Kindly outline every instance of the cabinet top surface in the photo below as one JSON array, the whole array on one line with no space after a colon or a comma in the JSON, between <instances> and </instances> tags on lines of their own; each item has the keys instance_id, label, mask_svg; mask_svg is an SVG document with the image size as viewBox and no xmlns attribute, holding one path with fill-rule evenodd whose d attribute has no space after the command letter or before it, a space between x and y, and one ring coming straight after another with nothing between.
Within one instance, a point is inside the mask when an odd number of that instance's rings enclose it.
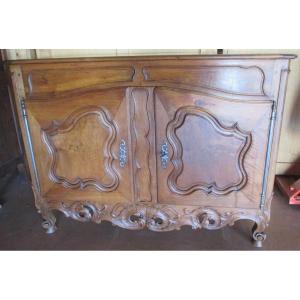
<instances>
[{"instance_id":1,"label":"cabinet top surface","mask_svg":"<svg viewBox=\"0 0 300 300\"><path fill-rule=\"evenodd\" d=\"M264 60L287 59L292 59L297 58L297 55L289 54L255 54L247 55L249 54L239 55L191 55L153 56L136 56L104 57L88 58L84 57L80 58L66 58L44 59L18 60L10 61L8 62L12 65L29 64L57 63L61 63L65 62L67 63L78 62L117 61L138 61L173 60Z\"/></svg>"}]
</instances>

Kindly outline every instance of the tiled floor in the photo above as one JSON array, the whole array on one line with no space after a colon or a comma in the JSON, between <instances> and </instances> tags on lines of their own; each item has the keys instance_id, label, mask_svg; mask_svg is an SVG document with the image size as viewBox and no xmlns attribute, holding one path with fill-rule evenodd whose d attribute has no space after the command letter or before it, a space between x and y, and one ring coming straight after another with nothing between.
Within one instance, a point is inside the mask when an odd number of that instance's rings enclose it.
<instances>
[{"instance_id":1,"label":"tiled floor","mask_svg":"<svg viewBox=\"0 0 300 300\"><path fill-rule=\"evenodd\" d=\"M273 203L271 220L267 238L262 249L254 248L251 241L251 235L252 221L239 221L233 226L214 231L202 230L193 230L189 227L184 227L179 231L175 231L163 233L158 233L147 230L137 231L131 231L116 227L107 222L103 222L99 225L92 223L82 223L65 217L58 212L58 230L52 235L45 234L41 226L41 218L34 206L33 196L30 187L20 174L11 181L2 197L4 204L0 212L0 249L5 250L260 250L300 250L300 206L290 206L276 189Z\"/></svg>"}]
</instances>

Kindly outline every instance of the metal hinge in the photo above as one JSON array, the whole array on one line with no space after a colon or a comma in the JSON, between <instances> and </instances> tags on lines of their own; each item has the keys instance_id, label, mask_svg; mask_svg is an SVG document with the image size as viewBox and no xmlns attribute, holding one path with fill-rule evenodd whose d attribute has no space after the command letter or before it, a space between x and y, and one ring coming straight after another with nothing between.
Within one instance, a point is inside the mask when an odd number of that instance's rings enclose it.
<instances>
[{"instance_id":1,"label":"metal hinge","mask_svg":"<svg viewBox=\"0 0 300 300\"><path fill-rule=\"evenodd\" d=\"M274 100L272 107L271 121L276 119L277 115L277 104Z\"/></svg>"},{"instance_id":2,"label":"metal hinge","mask_svg":"<svg viewBox=\"0 0 300 300\"><path fill-rule=\"evenodd\" d=\"M267 184L267 180L269 173L270 166L271 152L273 138L275 122L277 115L277 104L274 100L272 107L272 111L270 119L270 125L268 141L267 151L265 163L263 179L262 190L260 201L260 209L263 209L265 205L266 197Z\"/></svg>"},{"instance_id":3,"label":"metal hinge","mask_svg":"<svg viewBox=\"0 0 300 300\"><path fill-rule=\"evenodd\" d=\"M20 100L21 106L22 117L25 119L27 118L27 114L26 110L25 99L23 98Z\"/></svg>"},{"instance_id":4,"label":"metal hinge","mask_svg":"<svg viewBox=\"0 0 300 300\"><path fill-rule=\"evenodd\" d=\"M34 151L32 142L31 137L29 125L28 121L28 117L26 109L25 100L26 99L22 98L20 100L21 110L22 116L24 120L24 124L26 139L31 160L32 168L36 186L35 185L36 192L37 190L39 194L41 192L41 188L40 185L38 172L36 164Z\"/></svg>"},{"instance_id":5,"label":"metal hinge","mask_svg":"<svg viewBox=\"0 0 300 300\"><path fill-rule=\"evenodd\" d=\"M264 193L261 194L260 205L260 209L263 209L265 205L266 194Z\"/></svg>"}]
</instances>

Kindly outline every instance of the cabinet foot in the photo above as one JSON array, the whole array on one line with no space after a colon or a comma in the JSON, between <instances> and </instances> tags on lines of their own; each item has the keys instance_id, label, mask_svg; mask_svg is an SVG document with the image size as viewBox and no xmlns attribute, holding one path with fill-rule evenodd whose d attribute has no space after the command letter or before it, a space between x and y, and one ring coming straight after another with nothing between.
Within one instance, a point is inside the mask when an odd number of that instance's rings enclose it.
<instances>
[{"instance_id":1,"label":"cabinet foot","mask_svg":"<svg viewBox=\"0 0 300 300\"><path fill-rule=\"evenodd\" d=\"M42 222L42 226L46 231L47 234L51 234L55 232L57 230L56 223L56 218L53 213L52 211L49 211L45 214L43 214L44 221Z\"/></svg>"},{"instance_id":2,"label":"cabinet foot","mask_svg":"<svg viewBox=\"0 0 300 300\"><path fill-rule=\"evenodd\" d=\"M255 223L252 230L252 236L253 238L254 246L260 248L263 246L263 242L266 238L266 234L262 225L260 224Z\"/></svg>"},{"instance_id":3,"label":"cabinet foot","mask_svg":"<svg viewBox=\"0 0 300 300\"><path fill-rule=\"evenodd\" d=\"M45 230L47 234L51 234L55 232L57 230L56 223L56 218L54 214L52 209L50 209L45 200L35 188L33 186L33 190L35 198L35 204L38 211L42 216L42 218L45 220L42 222L42 226Z\"/></svg>"}]
</instances>

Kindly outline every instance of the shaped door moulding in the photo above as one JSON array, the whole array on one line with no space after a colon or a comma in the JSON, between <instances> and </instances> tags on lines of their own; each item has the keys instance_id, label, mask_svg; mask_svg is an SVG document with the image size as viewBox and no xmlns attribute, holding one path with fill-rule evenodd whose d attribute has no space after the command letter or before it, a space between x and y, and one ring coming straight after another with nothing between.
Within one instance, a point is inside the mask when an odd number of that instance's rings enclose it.
<instances>
[{"instance_id":1,"label":"shaped door moulding","mask_svg":"<svg viewBox=\"0 0 300 300\"><path fill-rule=\"evenodd\" d=\"M112 145L116 138L117 131L113 122L106 111L102 107L90 106L86 106L75 111L64 120L61 122L54 120L48 128L42 130L42 141L46 144L48 152L50 156L50 166L48 174L49 178L54 182L62 185L66 188L70 188L77 189L75 188L83 189L89 186L95 187L98 191L109 192L115 190L119 183L119 178L112 165L113 160L113 156L111 151ZM66 134L72 130L81 119L93 115L97 115L99 122L99 126L104 126L108 132L108 136L104 145L104 164L107 175L111 178L111 182L108 184L103 184L92 178L83 178L77 177L73 180L58 175L56 170L58 162L58 157L57 150L51 138L52 137L58 134Z\"/></svg>"},{"instance_id":2,"label":"shaped door moulding","mask_svg":"<svg viewBox=\"0 0 300 300\"><path fill-rule=\"evenodd\" d=\"M190 106L186 106L178 109L175 114L174 118L169 123L167 127L167 137L169 142L173 149L173 155L170 160L174 167L168 178L168 186L172 192L182 195L187 195L199 190L201 190L207 193L212 193L216 195L224 195L233 191L237 191L243 188L247 182L247 174L243 162L252 140L251 133L244 131L239 128L237 123L230 127L224 126L212 115L206 111L198 107ZM176 130L183 125L185 118L189 115L203 118L208 121L218 134L229 137L234 137L244 141L238 152L236 164L237 170L240 180L235 183L229 184L222 188L218 186L216 182L212 182L206 183L202 182L184 187L179 187L177 184L178 177L183 173L183 163L182 159L183 149L181 142L176 134Z\"/></svg>"}]
</instances>

